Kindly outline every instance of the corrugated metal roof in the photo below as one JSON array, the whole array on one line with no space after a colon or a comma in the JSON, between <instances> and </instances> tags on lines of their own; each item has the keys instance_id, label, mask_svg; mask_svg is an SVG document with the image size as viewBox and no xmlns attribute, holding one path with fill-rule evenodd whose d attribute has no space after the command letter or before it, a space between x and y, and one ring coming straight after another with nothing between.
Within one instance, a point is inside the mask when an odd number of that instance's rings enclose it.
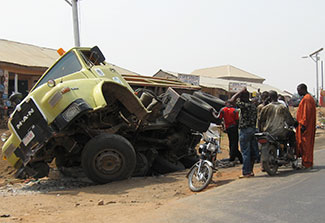
<instances>
[{"instance_id":1,"label":"corrugated metal roof","mask_svg":"<svg viewBox=\"0 0 325 223\"><path fill-rule=\"evenodd\" d=\"M259 88L261 92L273 90L285 96L289 96L291 95L279 89L274 87L267 84L239 80L231 79L221 79L224 77L202 75L192 72L192 75L199 75L200 77L200 84L199 84L201 87L216 88L222 89L226 91L229 91L229 84L230 82L235 83L246 83L247 87L248 92L257 92ZM264 80L262 81L266 80L257 76L241 70L232 66L228 65L226 66L222 66L217 68L226 73L229 72L224 70L230 69L235 70L235 74L239 75L240 74L242 73L244 77L250 77L249 79L256 76L260 80ZM166 71L160 69L155 75L159 73L159 72L163 72L167 74L175 76L175 78L179 76L179 73L176 72ZM189 75L191 74L186 74Z\"/></svg>"},{"instance_id":2,"label":"corrugated metal roof","mask_svg":"<svg viewBox=\"0 0 325 223\"><path fill-rule=\"evenodd\" d=\"M245 71L235 67L231 65L223 65L225 66L220 66L208 68L194 70L191 74L192 74L209 77L220 78L224 79L243 80L249 80L253 82L258 82L262 83L265 79L254 74Z\"/></svg>"},{"instance_id":3,"label":"corrugated metal roof","mask_svg":"<svg viewBox=\"0 0 325 223\"><path fill-rule=\"evenodd\" d=\"M200 86L204 87L213 88L218 88L227 91L229 90L229 84L230 82L237 83L246 83L247 85L247 90L250 92L257 92L259 88L261 92L266 91L274 90L275 91L279 94L283 95L284 96L291 96L291 95L279 89L269 85L268 84L251 82L243 81L228 80L210 77L201 76L200 79Z\"/></svg>"},{"instance_id":4,"label":"corrugated metal roof","mask_svg":"<svg viewBox=\"0 0 325 223\"><path fill-rule=\"evenodd\" d=\"M53 65L53 64L60 56L55 49L46 48L18 42L0 39L0 62L2 62L19 65L23 66L34 67L42 67L47 68ZM126 75L141 75L134 72L118 66L113 64L109 64L121 74Z\"/></svg>"},{"instance_id":5,"label":"corrugated metal roof","mask_svg":"<svg viewBox=\"0 0 325 223\"><path fill-rule=\"evenodd\" d=\"M124 68L118 66L113 64L109 63L116 71L122 75L136 75L141 76L141 75L137 73Z\"/></svg>"},{"instance_id":6,"label":"corrugated metal roof","mask_svg":"<svg viewBox=\"0 0 325 223\"><path fill-rule=\"evenodd\" d=\"M36 46L28 44L11 41L2 39L0 39L0 62L4 62L23 66L36 67L49 67L60 57L56 50L43 47Z\"/></svg>"},{"instance_id":7,"label":"corrugated metal roof","mask_svg":"<svg viewBox=\"0 0 325 223\"><path fill-rule=\"evenodd\" d=\"M153 77L157 77L155 76L159 77L161 75L163 76L167 74L169 78L170 77L176 79L178 78L179 74L180 73L169 71L168 71L160 69L160 70L153 75Z\"/></svg>"}]
</instances>

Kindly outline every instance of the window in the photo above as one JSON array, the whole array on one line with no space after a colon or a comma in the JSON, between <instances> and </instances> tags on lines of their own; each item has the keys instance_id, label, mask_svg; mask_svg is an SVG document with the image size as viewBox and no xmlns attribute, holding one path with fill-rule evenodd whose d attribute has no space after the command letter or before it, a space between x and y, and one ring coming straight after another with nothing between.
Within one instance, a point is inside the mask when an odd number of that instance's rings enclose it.
<instances>
[{"instance_id":1,"label":"window","mask_svg":"<svg viewBox=\"0 0 325 223\"><path fill-rule=\"evenodd\" d=\"M44 84L45 83L49 80L54 80L58 78L63 77L70 74L77 72L81 70L81 66L76 56L73 52L70 52L67 54L56 63L47 73L41 80L36 87L36 88Z\"/></svg>"}]
</instances>

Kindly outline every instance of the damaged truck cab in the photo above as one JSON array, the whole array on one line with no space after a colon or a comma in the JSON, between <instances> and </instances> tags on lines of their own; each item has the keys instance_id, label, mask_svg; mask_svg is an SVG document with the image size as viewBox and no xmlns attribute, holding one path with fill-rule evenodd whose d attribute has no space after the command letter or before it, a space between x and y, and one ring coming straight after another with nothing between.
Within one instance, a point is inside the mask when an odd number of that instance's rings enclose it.
<instances>
[{"instance_id":1,"label":"damaged truck cab","mask_svg":"<svg viewBox=\"0 0 325 223\"><path fill-rule=\"evenodd\" d=\"M60 144L64 149L73 150L76 143L72 138L64 139L80 130L73 128L73 121L84 115L89 117L81 119L85 122L75 126L81 127L83 124L86 128L92 126L96 129L111 129L112 133L116 132L121 125L117 127L113 124L120 124L118 120L120 118L105 121L105 113L114 112L118 113L122 111L125 119L130 118L132 113L132 121L137 120L141 120L146 117L149 113L135 94L129 85L120 74L104 62L104 58L98 48L76 48L72 49L63 55L42 77L35 85L29 94L21 103L17 105L9 120L8 127L12 134L3 146L3 155L15 168L19 169L18 175L25 171L30 175L40 174L40 177L45 174L35 172L32 167L34 163L41 167L46 169L43 160L50 161L56 154L43 154L44 153L55 153L47 144L57 138L63 142L52 143L56 148ZM114 104L119 106L118 111L114 111ZM37 154L41 149L45 150L41 154ZM41 162L42 160L42 166L38 161L38 155Z\"/></svg>"}]
</instances>

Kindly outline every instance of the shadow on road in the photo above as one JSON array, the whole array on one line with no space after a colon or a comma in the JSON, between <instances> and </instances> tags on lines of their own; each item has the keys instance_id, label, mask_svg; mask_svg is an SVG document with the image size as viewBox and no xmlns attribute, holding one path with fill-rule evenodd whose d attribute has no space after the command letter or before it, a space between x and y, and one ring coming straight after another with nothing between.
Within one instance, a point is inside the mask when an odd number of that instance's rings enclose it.
<instances>
[{"instance_id":1,"label":"shadow on road","mask_svg":"<svg viewBox=\"0 0 325 223\"><path fill-rule=\"evenodd\" d=\"M318 172L323 169L325 169L325 166L323 165L316 165L312 168L314 169L299 169L295 170L291 168L282 168L280 167L277 174L274 176L270 176L265 172L264 171L262 175L255 176L258 177L286 177L294 174L311 173Z\"/></svg>"},{"instance_id":2,"label":"shadow on road","mask_svg":"<svg viewBox=\"0 0 325 223\"><path fill-rule=\"evenodd\" d=\"M211 186L212 185L215 187L224 185L230 183L236 179L230 179L228 180L220 180L211 182Z\"/></svg>"}]
</instances>

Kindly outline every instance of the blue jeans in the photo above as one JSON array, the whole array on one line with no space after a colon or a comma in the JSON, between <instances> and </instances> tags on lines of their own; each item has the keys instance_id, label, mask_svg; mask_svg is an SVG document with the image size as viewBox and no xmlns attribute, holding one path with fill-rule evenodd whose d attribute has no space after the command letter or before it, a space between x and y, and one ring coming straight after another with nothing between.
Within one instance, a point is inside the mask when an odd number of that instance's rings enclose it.
<instances>
[{"instance_id":1,"label":"blue jeans","mask_svg":"<svg viewBox=\"0 0 325 223\"><path fill-rule=\"evenodd\" d=\"M244 128L240 129L240 133L239 137L241 150L243 158L243 164L242 171L243 175L251 174L253 171L254 164L255 160L258 156L258 146L257 141L255 137L256 128L250 127L246 128Z\"/></svg>"}]
</instances>

